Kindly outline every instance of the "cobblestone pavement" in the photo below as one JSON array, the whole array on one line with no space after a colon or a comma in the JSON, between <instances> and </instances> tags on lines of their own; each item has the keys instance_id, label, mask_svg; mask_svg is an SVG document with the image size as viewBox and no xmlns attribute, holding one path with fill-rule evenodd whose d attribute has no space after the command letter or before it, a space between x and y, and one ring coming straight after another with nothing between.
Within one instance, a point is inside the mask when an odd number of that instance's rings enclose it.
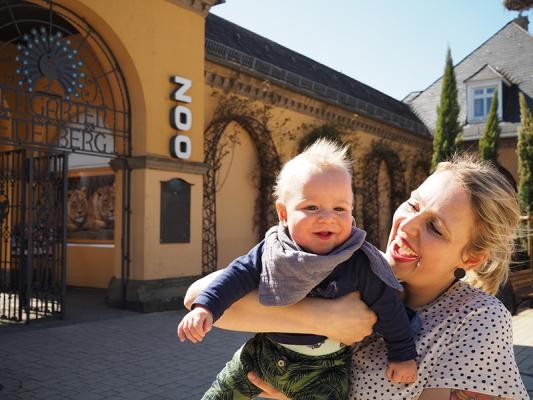
<instances>
[{"instance_id":1,"label":"cobblestone pavement","mask_svg":"<svg viewBox=\"0 0 533 400\"><path fill-rule=\"evenodd\" d=\"M31 324L25 327L0 327L0 400L30 399L35 400L102 400L106 399L153 400L200 399L216 374L233 353L250 335L213 329L202 344L180 343L175 336L175 326L185 311L178 311L143 314L117 310L93 320L54 324ZM533 395L533 308L522 312L513 318L515 350L523 378L529 391Z\"/></svg>"},{"instance_id":2,"label":"cobblestone pavement","mask_svg":"<svg viewBox=\"0 0 533 400\"><path fill-rule=\"evenodd\" d=\"M184 312L163 312L150 314L137 314L128 317L13 333L0 335L0 383L3 387L0 391L0 399L63 400L87 400L122 399L135 400L200 399L218 371L249 335L223 331L216 329L199 345L181 343L176 339L174 326Z\"/></svg>"}]
</instances>

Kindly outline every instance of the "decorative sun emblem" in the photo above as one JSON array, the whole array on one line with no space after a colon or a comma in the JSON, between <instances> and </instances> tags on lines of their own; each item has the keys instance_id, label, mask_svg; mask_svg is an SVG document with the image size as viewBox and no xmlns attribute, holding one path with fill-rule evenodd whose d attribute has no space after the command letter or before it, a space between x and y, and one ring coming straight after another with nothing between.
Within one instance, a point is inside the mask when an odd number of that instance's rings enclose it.
<instances>
[{"instance_id":1,"label":"decorative sun emblem","mask_svg":"<svg viewBox=\"0 0 533 400\"><path fill-rule=\"evenodd\" d=\"M79 92L84 86L81 80L86 76L80 70L83 65L83 61L75 59L79 51L70 47L71 41L63 39L60 31L55 34L50 33L42 26L39 33L36 29L31 29L31 35L25 34L22 37L25 44L20 44L16 47L23 54L16 57L16 61L20 63L20 68L16 69L21 78L18 83L20 87L27 83L27 91L31 93L34 89L36 83L43 78L47 78L50 86L53 81L57 81L63 89L66 100L71 100L72 96L79 98L80 96Z\"/></svg>"}]
</instances>

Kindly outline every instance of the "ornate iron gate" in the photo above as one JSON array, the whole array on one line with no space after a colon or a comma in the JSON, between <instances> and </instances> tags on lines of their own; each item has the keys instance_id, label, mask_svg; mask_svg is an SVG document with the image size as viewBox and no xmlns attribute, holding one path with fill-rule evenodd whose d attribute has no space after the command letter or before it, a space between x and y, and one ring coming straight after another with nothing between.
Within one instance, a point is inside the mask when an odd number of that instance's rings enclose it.
<instances>
[{"instance_id":1,"label":"ornate iron gate","mask_svg":"<svg viewBox=\"0 0 533 400\"><path fill-rule=\"evenodd\" d=\"M62 295L65 267L64 224L59 225L60 215L66 209L64 182L58 175L66 176L66 160L54 152L69 152L69 166L73 169L87 168L89 156L102 160L117 159L117 166L122 169L122 220L120 245L121 251L121 273L124 300L130 273L130 171L127 161L132 152L131 137L130 103L127 86L119 63L111 49L97 31L84 17L52 0L27 1L23 0L0 0L0 151L14 150L1 156L0 175L0 212L6 216L1 220L0 265L0 319L23 320L35 316L64 313L64 299ZM32 249L26 254L16 255L14 242ZM21 149L39 149L40 153L14 151ZM24 166L24 172L14 165Z\"/></svg>"},{"instance_id":2,"label":"ornate iron gate","mask_svg":"<svg viewBox=\"0 0 533 400\"><path fill-rule=\"evenodd\" d=\"M1 229L0 252L0 319L8 321L19 322L49 316L63 316L65 291L66 233L66 195L67 159L64 153L54 153L36 150L22 150L0 152L0 225Z\"/></svg>"}]
</instances>

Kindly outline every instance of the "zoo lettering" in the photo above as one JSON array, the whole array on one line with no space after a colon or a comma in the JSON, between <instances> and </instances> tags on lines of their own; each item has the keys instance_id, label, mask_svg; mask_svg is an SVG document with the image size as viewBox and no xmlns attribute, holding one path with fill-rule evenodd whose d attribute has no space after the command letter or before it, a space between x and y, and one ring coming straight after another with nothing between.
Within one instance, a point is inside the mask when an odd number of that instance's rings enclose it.
<instances>
[{"instance_id":1,"label":"zoo lettering","mask_svg":"<svg viewBox=\"0 0 533 400\"><path fill-rule=\"evenodd\" d=\"M187 132L191 129L192 123L192 115L191 111L186 105L179 104L172 108L170 114L170 120L171 126L179 131ZM184 159L189 159L192 151L192 144L189 136L182 134L177 134L170 139L170 154L174 157ZM171 81L179 86L171 95L171 99L183 103L191 103L192 99L186 93L192 84L191 80L175 75L171 77Z\"/></svg>"}]
</instances>

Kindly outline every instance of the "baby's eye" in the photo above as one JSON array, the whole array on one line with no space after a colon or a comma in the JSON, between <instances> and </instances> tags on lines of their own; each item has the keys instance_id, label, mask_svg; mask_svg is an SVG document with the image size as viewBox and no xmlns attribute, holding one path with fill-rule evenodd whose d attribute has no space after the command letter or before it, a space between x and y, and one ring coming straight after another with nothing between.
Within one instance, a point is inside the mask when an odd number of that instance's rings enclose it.
<instances>
[{"instance_id":1,"label":"baby's eye","mask_svg":"<svg viewBox=\"0 0 533 400\"><path fill-rule=\"evenodd\" d=\"M343 212L348 211L343 207L336 207L333 209L337 212Z\"/></svg>"},{"instance_id":2,"label":"baby's eye","mask_svg":"<svg viewBox=\"0 0 533 400\"><path fill-rule=\"evenodd\" d=\"M309 205L305 207L305 210L311 211L315 211L318 210L318 207L314 205Z\"/></svg>"}]
</instances>

